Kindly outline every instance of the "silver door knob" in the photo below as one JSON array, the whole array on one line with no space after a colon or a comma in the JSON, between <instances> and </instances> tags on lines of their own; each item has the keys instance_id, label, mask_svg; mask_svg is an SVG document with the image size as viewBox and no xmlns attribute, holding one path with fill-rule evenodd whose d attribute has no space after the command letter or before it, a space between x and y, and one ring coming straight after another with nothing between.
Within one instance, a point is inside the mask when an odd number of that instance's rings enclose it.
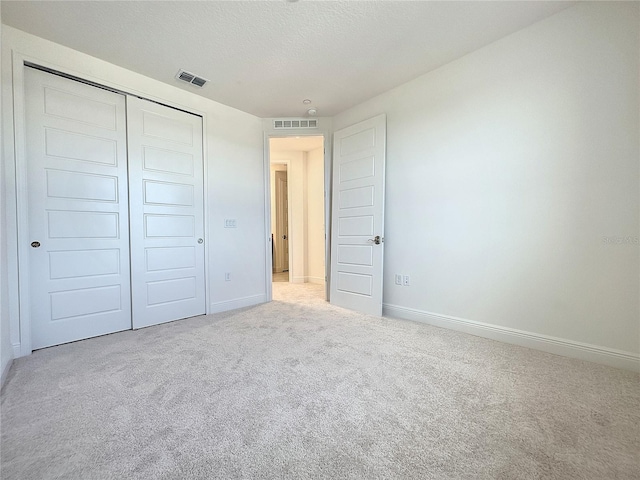
<instances>
[{"instance_id":1,"label":"silver door knob","mask_svg":"<svg viewBox=\"0 0 640 480\"><path fill-rule=\"evenodd\" d=\"M198 244L202 244L203 243L203 239L201 238L200 237L197 241Z\"/></svg>"},{"instance_id":2,"label":"silver door knob","mask_svg":"<svg viewBox=\"0 0 640 480\"><path fill-rule=\"evenodd\" d=\"M33 248L37 248L41 246L40 242L36 241L32 242L31 241L31 245Z\"/></svg>"},{"instance_id":3,"label":"silver door knob","mask_svg":"<svg viewBox=\"0 0 640 480\"><path fill-rule=\"evenodd\" d=\"M377 245L379 245L381 242L381 237L378 235L372 239L368 239L368 242L371 242Z\"/></svg>"}]
</instances>

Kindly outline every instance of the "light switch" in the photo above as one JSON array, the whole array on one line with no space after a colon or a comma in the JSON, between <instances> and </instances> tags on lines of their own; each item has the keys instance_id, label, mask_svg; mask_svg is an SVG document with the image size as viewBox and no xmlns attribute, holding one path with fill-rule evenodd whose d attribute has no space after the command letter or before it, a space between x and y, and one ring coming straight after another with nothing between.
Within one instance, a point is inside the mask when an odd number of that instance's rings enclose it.
<instances>
[{"instance_id":1,"label":"light switch","mask_svg":"<svg viewBox=\"0 0 640 480\"><path fill-rule=\"evenodd\" d=\"M236 228L236 219L225 219L224 223L224 227L227 228Z\"/></svg>"}]
</instances>

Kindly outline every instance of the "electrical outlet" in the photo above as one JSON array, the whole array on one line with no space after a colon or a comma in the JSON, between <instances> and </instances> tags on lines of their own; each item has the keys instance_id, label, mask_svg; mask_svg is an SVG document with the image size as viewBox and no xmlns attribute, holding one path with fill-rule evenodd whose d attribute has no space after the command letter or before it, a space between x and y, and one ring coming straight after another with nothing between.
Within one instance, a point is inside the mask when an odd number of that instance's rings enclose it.
<instances>
[{"instance_id":1,"label":"electrical outlet","mask_svg":"<svg viewBox=\"0 0 640 480\"><path fill-rule=\"evenodd\" d=\"M230 272L226 272L225 275L225 281L231 281L231 274Z\"/></svg>"},{"instance_id":2,"label":"electrical outlet","mask_svg":"<svg viewBox=\"0 0 640 480\"><path fill-rule=\"evenodd\" d=\"M402 274L395 274L395 284L398 285L402 285L403 281Z\"/></svg>"},{"instance_id":3,"label":"electrical outlet","mask_svg":"<svg viewBox=\"0 0 640 480\"><path fill-rule=\"evenodd\" d=\"M404 286L409 286L410 284L410 276L408 275L404 275L402 279L402 282Z\"/></svg>"}]
</instances>

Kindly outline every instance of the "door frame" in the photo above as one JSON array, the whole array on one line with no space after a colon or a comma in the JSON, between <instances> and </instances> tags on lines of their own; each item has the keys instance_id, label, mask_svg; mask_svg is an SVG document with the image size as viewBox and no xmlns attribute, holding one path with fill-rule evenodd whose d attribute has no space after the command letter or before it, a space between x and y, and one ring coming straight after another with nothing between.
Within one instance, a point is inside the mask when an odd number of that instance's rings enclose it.
<instances>
[{"instance_id":1,"label":"door frame","mask_svg":"<svg viewBox=\"0 0 640 480\"><path fill-rule=\"evenodd\" d=\"M28 195L26 141L25 95L24 73L29 64L68 78L121 94L134 96L202 117L203 139L203 189L205 202L203 206L205 239L204 245L205 271L205 304L206 314L210 313L209 294L210 290L209 265L209 231L208 186L207 143L206 136L207 114L163 99L154 98L132 89L123 90L123 86L85 73L81 73L53 63L12 50L12 88L13 98L11 116L13 120L13 143L5 139L3 147L4 158L11 157L13 161L9 160L5 162L6 216L7 225L15 225L16 234L7 236L8 301L10 324L10 338L14 358L30 355L32 351L32 336L31 331L29 255Z\"/></svg>"},{"instance_id":2,"label":"door frame","mask_svg":"<svg viewBox=\"0 0 640 480\"><path fill-rule=\"evenodd\" d=\"M270 174L270 138L291 138L307 136L324 136L324 205L325 235L325 300L329 302L330 282L330 272L331 210L332 136L329 128L319 128L313 131L292 129L285 132L278 132L265 128L264 139L264 151L263 174L264 178L265 232L265 293L267 303L272 301L272 262L271 223L271 197ZM289 247L289 268L291 273L292 263L292 247L290 242ZM289 214L289 235L291 235L291 208ZM272 119L265 119L265 122L272 122ZM289 196L289 208L291 204L291 196ZM288 164L288 176L290 171L290 164Z\"/></svg>"}]
</instances>

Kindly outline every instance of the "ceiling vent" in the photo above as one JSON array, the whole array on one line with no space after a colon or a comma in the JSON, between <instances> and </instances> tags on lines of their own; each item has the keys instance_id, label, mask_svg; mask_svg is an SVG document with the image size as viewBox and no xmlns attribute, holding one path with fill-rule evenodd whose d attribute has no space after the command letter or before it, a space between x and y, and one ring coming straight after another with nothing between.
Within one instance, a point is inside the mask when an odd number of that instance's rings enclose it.
<instances>
[{"instance_id":1,"label":"ceiling vent","mask_svg":"<svg viewBox=\"0 0 640 480\"><path fill-rule=\"evenodd\" d=\"M199 87L203 87L209 80L197 76L189 72L180 69L176 77L178 79Z\"/></svg>"},{"instance_id":2,"label":"ceiling vent","mask_svg":"<svg viewBox=\"0 0 640 480\"><path fill-rule=\"evenodd\" d=\"M297 129L318 128L318 119L277 119L273 121L274 129Z\"/></svg>"}]
</instances>

